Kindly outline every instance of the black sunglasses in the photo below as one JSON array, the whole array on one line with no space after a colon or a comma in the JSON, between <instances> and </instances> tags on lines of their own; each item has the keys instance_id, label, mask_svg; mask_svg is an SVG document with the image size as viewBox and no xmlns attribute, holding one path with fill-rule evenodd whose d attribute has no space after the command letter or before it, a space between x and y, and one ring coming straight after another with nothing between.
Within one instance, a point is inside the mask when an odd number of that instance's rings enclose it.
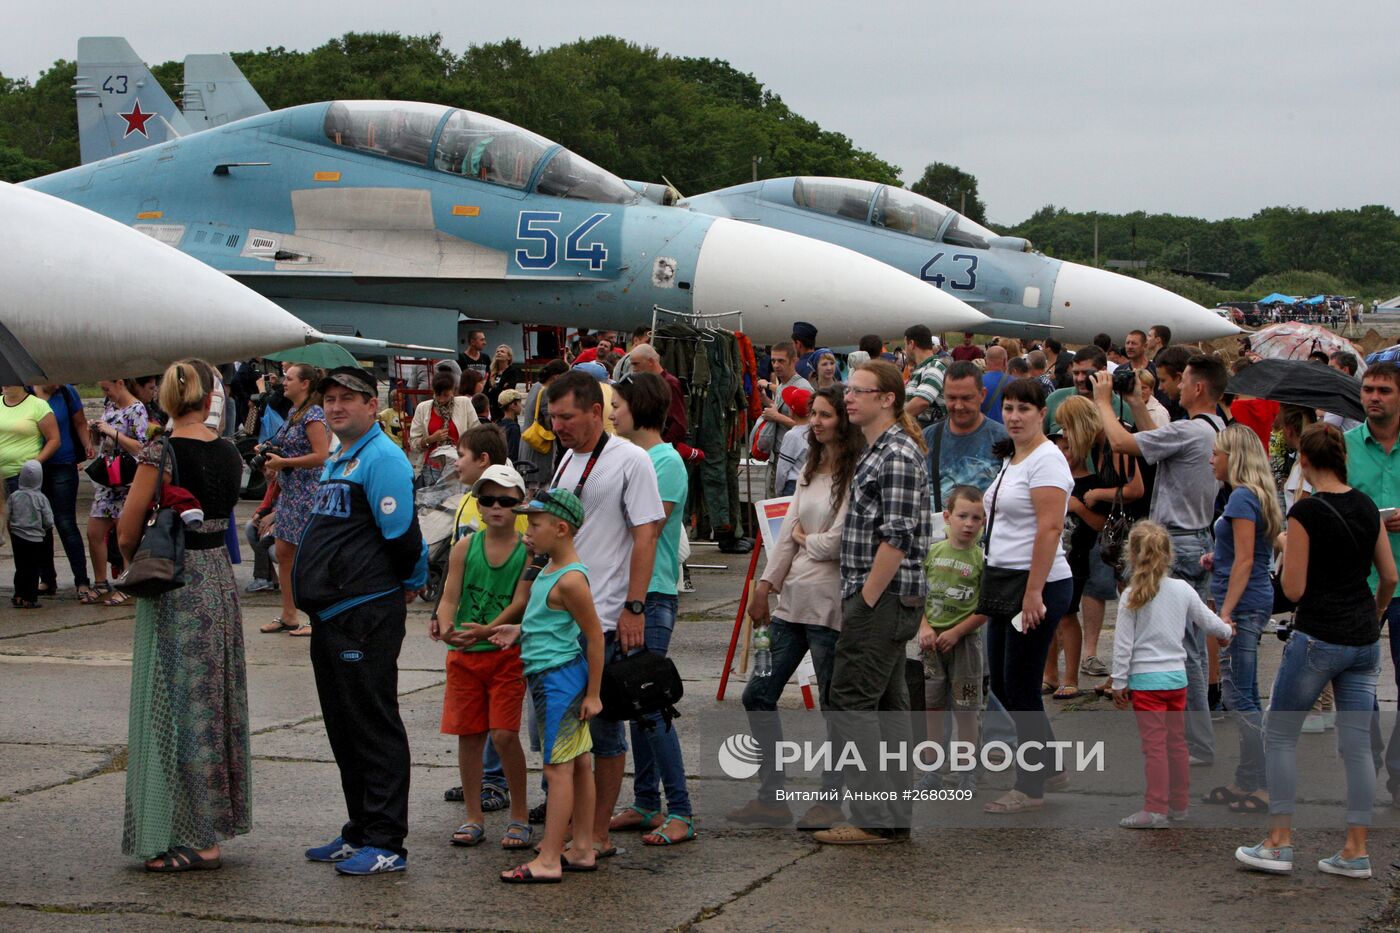
<instances>
[{"instance_id":1,"label":"black sunglasses","mask_svg":"<svg viewBox=\"0 0 1400 933\"><path fill-rule=\"evenodd\" d=\"M519 505L524 501L522 498L509 496L480 496L478 500L479 505L483 507L492 507L513 508Z\"/></svg>"}]
</instances>

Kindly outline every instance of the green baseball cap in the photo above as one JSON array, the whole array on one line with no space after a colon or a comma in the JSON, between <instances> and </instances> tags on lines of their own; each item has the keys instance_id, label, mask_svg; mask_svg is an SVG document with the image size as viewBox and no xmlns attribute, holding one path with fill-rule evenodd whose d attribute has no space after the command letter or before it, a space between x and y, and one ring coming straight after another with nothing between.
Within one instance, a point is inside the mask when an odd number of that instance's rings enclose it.
<instances>
[{"instance_id":1,"label":"green baseball cap","mask_svg":"<svg viewBox=\"0 0 1400 933\"><path fill-rule=\"evenodd\" d=\"M539 491L532 500L513 509L517 514L531 514L535 513L550 514L571 524L577 530L584 522L584 510L580 500L574 493L566 489L555 488Z\"/></svg>"}]
</instances>

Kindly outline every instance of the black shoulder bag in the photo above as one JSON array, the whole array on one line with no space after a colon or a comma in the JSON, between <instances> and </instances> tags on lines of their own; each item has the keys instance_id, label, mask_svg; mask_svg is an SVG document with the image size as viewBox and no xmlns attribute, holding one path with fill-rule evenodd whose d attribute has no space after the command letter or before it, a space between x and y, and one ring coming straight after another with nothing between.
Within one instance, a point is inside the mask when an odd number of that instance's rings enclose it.
<instances>
[{"instance_id":1,"label":"black shoulder bag","mask_svg":"<svg viewBox=\"0 0 1400 933\"><path fill-rule=\"evenodd\" d=\"M1101 559L1116 570L1121 570L1127 539L1135 521L1126 514L1123 497L1123 486L1132 479L1136 469L1135 462L1130 456L1128 460L1128 472L1126 476L1119 476L1113 461L1114 453L1110 450L1108 454L1110 469L1116 479L1120 480L1117 486L1113 503L1104 525L1099 534Z\"/></svg>"},{"instance_id":2,"label":"black shoulder bag","mask_svg":"<svg viewBox=\"0 0 1400 933\"><path fill-rule=\"evenodd\" d=\"M975 612L994 618L1011 618L1021 611L1030 571L995 567L988 563L983 570L981 590ZM1009 467L1009 462L999 476L993 494L987 529L984 539L984 552L989 554L991 537L994 529L999 493L1006 472Z\"/></svg>"},{"instance_id":3,"label":"black shoulder bag","mask_svg":"<svg viewBox=\"0 0 1400 933\"><path fill-rule=\"evenodd\" d=\"M166 464L170 463L173 482L178 486L178 465L171 454L169 439L162 442L162 452L158 468L158 480L144 532L133 557L124 572L114 583L117 589L132 596L155 597L185 585L185 528L177 510L161 506Z\"/></svg>"}]
</instances>

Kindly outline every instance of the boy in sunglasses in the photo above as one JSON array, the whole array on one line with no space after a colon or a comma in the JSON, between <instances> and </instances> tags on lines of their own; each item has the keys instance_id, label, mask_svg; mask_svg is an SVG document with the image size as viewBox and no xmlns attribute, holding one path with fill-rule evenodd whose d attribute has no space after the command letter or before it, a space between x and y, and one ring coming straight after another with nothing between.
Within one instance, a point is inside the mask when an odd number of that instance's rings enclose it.
<instances>
[{"instance_id":1,"label":"boy in sunglasses","mask_svg":"<svg viewBox=\"0 0 1400 933\"><path fill-rule=\"evenodd\" d=\"M485 831L481 791L483 780L483 752L488 735L502 762L510 799L510 821L500 845L506 849L525 849L531 844L525 781L526 765L519 735L526 686L519 646L501 648L489 640L493 624L519 620L530 585L523 580L529 558L512 510L526 501L525 483L517 471L506 465L492 465L484 470L471 488L481 518L481 529L453 545L440 603L430 626L430 636L449 645L441 733L458 736L458 756L468 820L451 835L452 845L475 846L483 840ZM519 611L509 611L519 596Z\"/></svg>"}]
</instances>

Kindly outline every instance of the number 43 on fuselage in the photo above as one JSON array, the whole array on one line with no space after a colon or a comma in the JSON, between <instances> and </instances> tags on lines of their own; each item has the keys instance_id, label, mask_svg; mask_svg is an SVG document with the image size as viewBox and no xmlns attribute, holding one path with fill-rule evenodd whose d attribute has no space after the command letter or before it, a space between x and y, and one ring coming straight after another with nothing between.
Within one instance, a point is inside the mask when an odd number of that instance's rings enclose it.
<instances>
[{"instance_id":1,"label":"number 43 on fuselage","mask_svg":"<svg viewBox=\"0 0 1400 933\"><path fill-rule=\"evenodd\" d=\"M1128 331L1162 323L1171 327L1175 339L1197 341L1238 333L1238 328L1206 308L1152 284L1096 268L1054 259L1034 251L1026 239L1000 236L939 203L906 190L861 180L818 177L785 177L736 186L688 198L679 204L710 215L745 221L837 244L870 256L973 305L992 320L977 331L1019 337L1055 336L1073 343L1087 343L1103 331L1120 343Z\"/></svg>"}]
</instances>

